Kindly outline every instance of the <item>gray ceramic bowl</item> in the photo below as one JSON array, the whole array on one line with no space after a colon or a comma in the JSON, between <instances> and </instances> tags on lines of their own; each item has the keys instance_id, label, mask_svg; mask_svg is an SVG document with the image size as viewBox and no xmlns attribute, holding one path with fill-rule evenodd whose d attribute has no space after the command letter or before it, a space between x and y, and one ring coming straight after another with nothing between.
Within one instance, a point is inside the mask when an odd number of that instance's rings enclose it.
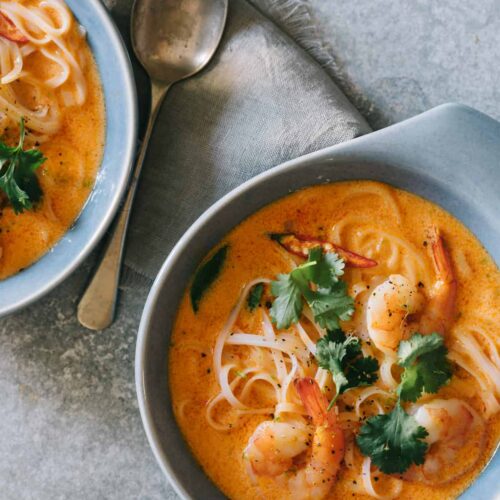
<instances>
[{"instance_id":1,"label":"gray ceramic bowl","mask_svg":"<svg viewBox=\"0 0 500 500\"><path fill-rule=\"evenodd\" d=\"M104 234L118 207L127 184L136 146L137 112L135 85L128 53L116 28L100 0L65 0L80 23L87 30L88 40L96 60L104 90L106 110L106 134L103 160L94 189L85 207L77 221L54 248L35 264L14 276L0 282L0 317L16 310L36 300L56 286L74 270L90 252Z\"/></svg>"},{"instance_id":2,"label":"gray ceramic bowl","mask_svg":"<svg viewBox=\"0 0 500 500\"><path fill-rule=\"evenodd\" d=\"M500 124L483 114L461 105L450 104L439 107L409 120L358 139L299 158L277 167L247 182L227 195L202 215L180 240L164 264L151 290L141 322L136 353L136 384L141 414L150 444L161 467L181 498L225 498L210 481L192 456L177 427L171 407L167 373L167 357L172 326L183 291L200 260L229 230L258 209L296 189L327 182L354 179L369 179L382 181L418 194L439 204L466 224L481 241L496 261L500 264ZM498 453L478 480L463 494L462 499L493 499L497 492L497 479L500 472L500 456Z\"/></svg>"}]
</instances>

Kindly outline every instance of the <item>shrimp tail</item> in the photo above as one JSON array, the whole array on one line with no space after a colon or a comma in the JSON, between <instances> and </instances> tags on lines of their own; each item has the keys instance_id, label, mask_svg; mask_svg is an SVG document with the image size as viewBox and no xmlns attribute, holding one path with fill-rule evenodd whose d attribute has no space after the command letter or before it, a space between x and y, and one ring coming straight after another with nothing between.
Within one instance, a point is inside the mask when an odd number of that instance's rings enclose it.
<instances>
[{"instance_id":1,"label":"shrimp tail","mask_svg":"<svg viewBox=\"0 0 500 500\"><path fill-rule=\"evenodd\" d=\"M433 258L437 275L439 280L449 285L453 285L456 289L456 280L450 255L444 243L444 240L438 228L434 226L432 229L432 248Z\"/></svg>"},{"instance_id":2,"label":"shrimp tail","mask_svg":"<svg viewBox=\"0 0 500 500\"><path fill-rule=\"evenodd\" d=\"M326 423L330 426L336 425L336 417L335 408L328 409L329 404L328 400L321 390L319 386L315 380L309 377L302 377L304 378L295 379L294 384L296 390L308 414L312 418L314 426L320 426Z\"/></svg>"},{"instance_id":3,"label":"shrimp tail","mask_svg":"<svg viewBox=\"0 0 500 500\"><path fill-rule=\"evenodd\" d=\"M431 243L432 253L435 269L437 279L432 291L426 315L422 322L421 327L422 333L430 333L434 331L445 334L453 322L455 314L455 309L457 290L457 283L453 266L450 254L445 245L444 240L437 227L432 227Z\"/></svg>"}]
</instances>

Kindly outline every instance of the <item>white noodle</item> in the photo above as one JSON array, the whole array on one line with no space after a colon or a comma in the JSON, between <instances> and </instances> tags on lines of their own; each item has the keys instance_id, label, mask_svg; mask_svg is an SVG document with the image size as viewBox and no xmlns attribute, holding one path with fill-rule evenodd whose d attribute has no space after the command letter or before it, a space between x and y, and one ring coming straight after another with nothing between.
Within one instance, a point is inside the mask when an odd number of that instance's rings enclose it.
<instances>
[{"instance_id":1,"label":"white noodle","mask_svg":"<svg viewBox=\"0 0 500 500\"><path fill-rule=\"evenodd\" d=\"M374 386L362 390L356 401L355 408L355 413L360 421L362 417L361 410L361 406L366 399L376 394L385 396L386 399L391 397L390 393L379 388ZM385 413L383 409L379 403L375 401L379 415Z\"/></svg>"},{"instance_id":2,"label":"white noodle","mask_svg":"<svg viewBox=\"0 0 500 500\"><path fill-rule=\"evenodd\" d=\"M229 381L229 372L236 367L233 365L226 365L221 369L221 374L219 378L219 382L221 386L221 391L227 401L234 407L238 409L247 409L247 407L242 403L238 399L234 394L230 386Z\"/></svg>"},{"instance_id":3,"label":"white noodle","mask_svg":"<svg viewBox=\"0 0 500 500\"><path fill-rule=\"evenodd\" d=\"M394 378L392 374L392 367L396 362L396 358L394 355L390 355L386 353L380 366L380 380L386 387L390 389L394 389L397 387L398 383Z\"/></svg>"},{"instance_id":4,"label":"white noodle","mask_svg":"<svg viewBox=\"0 0 500 500\"><path fill-rule=\"evenodd\" d=\"M377 493L372 482L371 461L370 457L366 457L363 461L362 468L362 477L363 485L366 491L370 496L383 500L390 500L397 497L401 493L403 485L403 481L399 479L392 479L393 486L390 493L385 495L381 495Z\"/></svg>"},{"instance_id":5,"label":"white noodle","mask_svg":"<svg viewBox=\"0 0 500 500\"><path fill-rule=\"evenodd\" d=\"M282 342L277 338L270 340L265 339L263 336L255 334L241 333L236 333L229 336L224 344L228 345L251 346L267 348L268 349L278 351L291 355L292 353L290 349L286 344L286 342Z\"/></svg>"},{"instance_id":6,"label":"white noodle","mask_svg":"<svg viewBox=\"0 0 500 500\"><path fill-rule=\"evenodd\" d=\"M18 79L23 67L23 57L21 51L16 43L7 40L0 37L0 53L1 71L0 84L5 85L13 82Z\"/></svg>"},{"instance_id":7,"label":"white noodle","mask_svg":"<svg viewBox=\"0 0 500 500\"><path fill-rule=\"evenodd\" d=\"M447 356L466 371L474 378L481 389L477 395L482 399L484 406L484 412L486 419L497 413L500 409L500 405L487 382L484 378L484 374L478 371L476 365L470 363L465 360L464 357L453 349L452 348Z\"/></svg>"},{"instance_id":8,"label":"white noodle","mask_svg":"<svg viewBox=\"0 0 500 500\"><path fill-rule=\"evenodd\" d=\"M23 116L26 120L26 128L31 131L31 139L41 142L58 132L62 124L60 105L66 106L84 105L87 95L87 84L82 68L75 55L80 56L79 49L75 47L71 38L71 30L73 26L72 14L62 0L43 0L28 7L14 1L0 1L0 11L8 17L28 42L21 44L0 37L0 107L8 119L1 122L4 128L17 125ZM34 86L37 94L34 104L24 105L12 84L17 82ZM36 71L44 61L51 70L42 72ZM36 63L26 66L26 59L37 56ZM45 113L40 113L41 108Z\"/></svg>"},{"instance_id":9,"label":"white noodle","mask_svg":"<svg viewBox=\"0 0 500 500\"><path fill-rule=\"evenodd\" d=\"M467 355L473 362L476 367L485 377L489 382L496 394L500 396L500 367L496 366L486 355L481 347L471 334L462 330L457 336L458 342L455 344L454 349Z\"/></svg>"},{"instance_id":10,"label":"white noodle","mask_svg":"<svg viewBox=\"0 0 500 500\"><path fill-rule=\"evenodd\" d=\"M314 356L316 352L316 347L315 343L311 340L307 333L302 326L300 322L296 323L296 328L302 341L312 355Z\"/></svg>"},{"instance_id":11,"label":"white noodle","mask_svg":"<svg viewBox=\"0 0 500 500\"><path fill-rule=\"evenodd\" d=\"M276 367L277 376L280 381L286 376L286 368L285 368L282 354L276 349L272 349L271 353ZM262 315L263 317L262 326L265 338L269 341L274 342L278 342L275 335L273 327L270 320L264 311Z\"/></svg>"}]
</instances>

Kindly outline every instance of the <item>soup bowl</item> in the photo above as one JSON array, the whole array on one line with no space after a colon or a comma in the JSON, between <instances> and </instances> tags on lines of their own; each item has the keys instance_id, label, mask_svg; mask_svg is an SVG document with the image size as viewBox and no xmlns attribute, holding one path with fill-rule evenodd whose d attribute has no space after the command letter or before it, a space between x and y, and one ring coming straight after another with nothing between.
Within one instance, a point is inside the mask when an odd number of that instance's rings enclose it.
<instances>
[{"instance_id":1,"label":"soup bowl","mask_svg":"<svg viewBox=\"0 0 500 500\"><path fill-rule=\"evenodd\" d=\"M293 160L259 175L231 192L205 212L182 237L164 264L152 288L144 310L139 332L136 355L136 386L141 414L148 439L159 464L180 496L184 498L225 498L208 478L190 452L178 428L173 414L168 384L168 352L171 333L182 294L199 262L225 234L247 217L264 206L300 188L336 181L362 179L381 181L417 194L442 206L472 230L498 264L500 260L500 218L498 214L500 186L500 123L470 108L454 104L446 104L406 121L360 138ZM493 498L497 491L497 478L500 471L500 457L498 453L471 487L462 495L462 499Z\"/></svg>"},{"instance_id":2,"label":"soup bowl","mask_svg":"<svg viewBox=\"0 0 500 500\"><path fill-rule=\"evenodd\" d=\"M135 84L128 53L117 29L100 0L65 0L78 21L86 29L88 42L95 57L103 88L106 118L106 131L103 158L93 191L78 219L64 236L47 254L34 264L21 272L0 282L0 316L16 311L44 295L68 276L86 257L102 237L111 222L126 188L134 157L137 132L137 104Z\"/></svg>"}]
</instances>

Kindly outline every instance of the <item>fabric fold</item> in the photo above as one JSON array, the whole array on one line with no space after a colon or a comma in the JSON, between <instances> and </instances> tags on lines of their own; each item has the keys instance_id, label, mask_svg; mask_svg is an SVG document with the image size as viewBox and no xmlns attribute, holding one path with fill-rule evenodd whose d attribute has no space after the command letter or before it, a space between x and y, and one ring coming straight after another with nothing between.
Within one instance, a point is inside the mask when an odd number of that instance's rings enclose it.
<instances>
[{"instance_id":1,"label":"fabric fold","mask_svg":"<svg viewBox=\"0 0 500 500\"><path fill-rule=\"evenodd\" d=\"M370 131L369 126L319 64L271 21L244 0L231 0L227 26L221 45L213 60L199 75L173 86L166 98L152 138L131 220L126 251L126 266L131 270L126 277L127 285L143 284L154 278L161 265L176 242L203 211L229 191L254 176L274 166L307 153L351 139ZM144 278L134 281L134 276Z\"/></svg>"}]
</instances>

